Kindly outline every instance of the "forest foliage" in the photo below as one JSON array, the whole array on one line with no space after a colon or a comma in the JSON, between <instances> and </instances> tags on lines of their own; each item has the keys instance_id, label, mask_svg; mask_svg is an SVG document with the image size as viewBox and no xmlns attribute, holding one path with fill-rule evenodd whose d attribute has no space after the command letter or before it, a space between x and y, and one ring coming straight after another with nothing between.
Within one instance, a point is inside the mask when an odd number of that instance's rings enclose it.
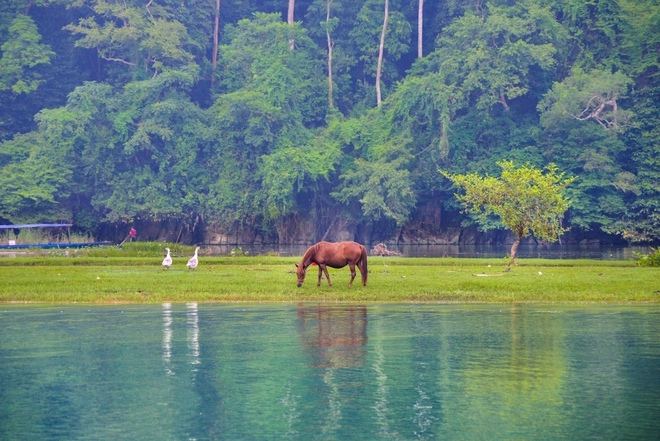
<instances>
[{"instance_id":1,"label":"forest foliage","mask_svg":"<svg viewBox=\"0 0 660 441\"><path fill-rule=\"evenodd\" d=\"M285 241L295 224L311 224L314 237L304 238L318 241L339 218L386 238L397 229L416 222L427 204L440 204L445 225L470 224L471 218L460 213L451 181L442 174L498 174L502 160L544 168L553 162L557 172L575 180L565 191L571 203L562 227L611 233L632 242L660 241L660 2L655 0L446 0L435 2L388 0L388 19L384 21L386 0L221 0L6 0L0 6L0 218L7 222L66 221L92 232L101 224L130 220L174 219L188 225L215 225L227 231L249 230ZM287 23L288 7L294 3L293 23ZM376 77L382 94L382 105L377 100Z\"/></svg>"}]
</instances>

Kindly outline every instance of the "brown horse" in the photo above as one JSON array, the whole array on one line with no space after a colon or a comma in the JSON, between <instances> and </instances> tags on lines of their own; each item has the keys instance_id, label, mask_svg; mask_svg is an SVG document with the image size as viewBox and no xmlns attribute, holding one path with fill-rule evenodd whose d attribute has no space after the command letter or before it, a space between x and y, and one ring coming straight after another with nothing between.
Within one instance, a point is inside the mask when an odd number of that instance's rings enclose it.
<instances>
[{"instance_id":1,"label":"brown horse","mask_svg":"<svg viewBox=\"0 0 660 441\"><path fill-rule=\"evenodd\" d=\"M296 272L298 280L297 284L298 288L302 285L306 274L306 269L313 264L317 264L319 269L317 286L320 286L323 272L328 280L329 286L333 286L326 267L337 268L342 268L349 264L351 272L351 278L349 284L351 286L356 275L355 267L357 266L362 276L362 283L365 287L367 283L367 253L365 247L355 242L347 242L331 243L323 241L310 247L305 253L300 264L296 265L297 269Z\"/></svg>"}]
</instances>

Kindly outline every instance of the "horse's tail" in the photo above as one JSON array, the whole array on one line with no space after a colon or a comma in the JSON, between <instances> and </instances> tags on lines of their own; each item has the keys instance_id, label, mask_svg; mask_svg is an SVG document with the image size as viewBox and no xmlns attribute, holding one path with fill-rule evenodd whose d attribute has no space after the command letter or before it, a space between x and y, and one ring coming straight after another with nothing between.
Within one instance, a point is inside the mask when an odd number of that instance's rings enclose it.
<instances>
[{"instance_id":1,"label":"horse's tail","mask_svg":"<svg viewBox=\"0 0 660 441\"><path fill-rule=\"evenodd\" d=\"M366 286L367 282L368 272L367 257L367 253L366 249L362 244L361 246L361 254L359 263L359 267L361 271L362 281L363 285Z\"/></svg>"}]
</instances>

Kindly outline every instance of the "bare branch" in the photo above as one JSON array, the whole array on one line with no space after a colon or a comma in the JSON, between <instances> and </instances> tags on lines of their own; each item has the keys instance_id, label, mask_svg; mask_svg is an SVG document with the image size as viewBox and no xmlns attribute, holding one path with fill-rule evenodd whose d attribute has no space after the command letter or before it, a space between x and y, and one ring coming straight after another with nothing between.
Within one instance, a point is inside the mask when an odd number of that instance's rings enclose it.
<instances>
[{"instance_id":1,"label":"bare branch","mask_svg":"<svg viewBox=\"0 0 660 441\"><path fill-rule=\"evenodd\" d=\"M113 61L120 62L124 64L132 66L136 66L136 64L134 63L129 62L122 59L115 58L111 57L102 57L104 56L100 57L108 61Z\"/></svg>"},{"instance_id":2,"label":"bare branch","mask_svg":"<svg viewBox=\"0 0 660 441\"><path fill-rule=\"evenodd\" d=\"M618 126L617 111L618 113L618 106L616 102L616 96L608 100L605 100L600 96L595 95L589 100L584 110L578 115L568 112L569 116L579 121L584 121L592 119L599 123L602 126L607 129ZM608 106L612 106L612 116L611 120L603 117L603 114ZM593 108L592 105L596 101L600 101L597 107Z\"/></svg>"},{"instance_id":3,"label":"bare branch","mask_svg":"<svg viewBox=\"0 0 660 441\"><path fill-rule=\"evenodd\" d=\"M500 99L496 102L498 102L503 105L504 109L508 111L510 110L510 108L506 100L506 98L503 92L504 91L500 91Z\"/></svg>"},{"instance_id":4,"label":"bare branch","mask_svg":"<svg viewBox=\"0 0 660 441\"><path fill-rule=\"evenodd\" d=\"M119 58L109 57L102 55L101 50L97 47L97 51L100 57L105 60L110 61L120 62L127 65L132 66L136 66L136 64L127 61Z\"/></svg>"},{"instance_id":5,"label":"bare branch","mask_svg":"<svg viewBox=\"0 0 660 441\"><path fill-rule=\"evenodd\" d=\"M149 8L153 2L153 0L149 0L148 5L147 3L146 8L148 12L148 13L152 20L153 21L155 22L155 20Z\"/></svg>"}]
</instances>

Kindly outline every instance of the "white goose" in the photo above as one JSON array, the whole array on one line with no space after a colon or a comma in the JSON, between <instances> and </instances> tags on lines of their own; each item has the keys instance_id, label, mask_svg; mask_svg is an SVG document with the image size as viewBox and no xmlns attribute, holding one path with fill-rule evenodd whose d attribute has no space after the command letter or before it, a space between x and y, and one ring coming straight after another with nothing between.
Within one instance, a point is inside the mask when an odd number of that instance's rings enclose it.
<instances>
[{"instance_id":1,"label":"white goose","mask_svg":"<svg viewBox=\"0 0 660 441\"><path fill-rule=\"evenodd\" d=\"M169 268L172 264L172 259L170 254L170 250L169 248L165 248L165 249L167 252L167 254L162 263L163 269L169 269Z\"/></svg>"},{"instance_id":2,"label":"white goose","mask_svg":"<svg viewBox=\"0 0 660 441\"><path fill-rule=\"evenodd\" d=\"M200 248L201 247L196 247L194 256L190 258L187 264L187 266L189 270L193 270L197 267L198 263L198 251Z\"/></svg>"}]
</instances>

